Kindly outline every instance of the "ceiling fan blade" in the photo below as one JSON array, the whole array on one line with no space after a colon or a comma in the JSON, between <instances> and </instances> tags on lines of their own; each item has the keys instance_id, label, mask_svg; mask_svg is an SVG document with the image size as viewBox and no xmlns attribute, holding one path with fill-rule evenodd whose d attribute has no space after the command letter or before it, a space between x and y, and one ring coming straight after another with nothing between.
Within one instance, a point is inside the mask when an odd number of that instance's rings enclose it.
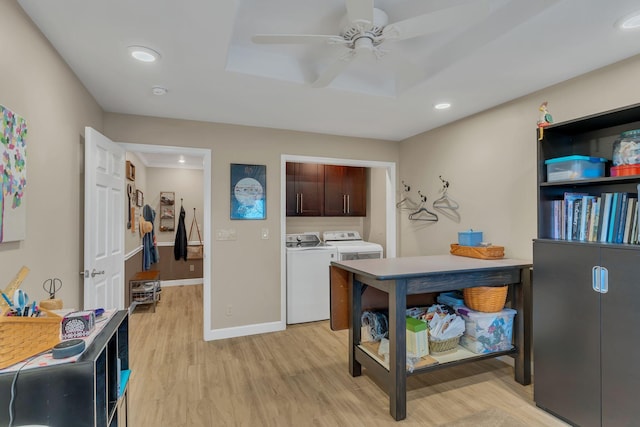
<instances>
[{"instance_id":1,"label":"ceiling fan blade","mask_svg":"<svg viewBox=\"0 0 640 427\"><path fill-rule=\"evenodd\" d=\"M346 0L347 14L350 22L361 21L367 21L373 24L374 8L374 0Z\"/></svg>"},{"instance_id":2,"label":"ceiling fan blade","mask_svg":"<svg viewBox=\"0 0 640 427\"><path fill-rule=\"evenodd\" d=\"M387 38L402 40L420 36L441 31L449 27L465 25L482 19L488 15L489 9L489 2L486 0L481 0L440 10L430 13L421 15L387 25L383 30L383 35Z\"/></svg>"},{"instance_id":3,"label":"ceiling fan blade","mask_svg":"<svg viewBox=\"0 0 640 427\"><path fill-rule=\"evenodd\" d=\"M311 86L314 88L322 88L328 86L340 73L344 71L355 57L357 52L350 50L328 66L320 75L317 80L313 82Z\"/></svg>"},{"instance_id":4,"label":"ceiling fan blade","mask_svg":"<svg viewBox=\"0 0 640 427\"><path fill-rule=\"evenodd\" d=\"M346 42L342 37L334 35L320 35L286 34L257 34L252 37L252 42L260 44L341 44Z\"/></svg>"}]
</instances>

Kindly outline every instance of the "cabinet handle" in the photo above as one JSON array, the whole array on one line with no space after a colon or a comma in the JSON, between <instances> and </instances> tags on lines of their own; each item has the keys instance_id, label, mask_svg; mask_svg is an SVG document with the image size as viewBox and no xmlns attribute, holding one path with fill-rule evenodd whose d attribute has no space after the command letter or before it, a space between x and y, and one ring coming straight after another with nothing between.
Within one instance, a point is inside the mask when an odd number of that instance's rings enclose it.
<instances>
[{"instance_id":1,"label":"cabinet handle","mask_svg":"<svg viewBox=\"0 0 640 427\"><path fill-rule=\"evenodd\" d=\"M592 286L593 290L599 293L603 294L608 292L608 269L604 267L598 266L594 266L592 269Z\"/></svg>"},{"instance_id":2,"label":"cabinet handle","mask_svg":"<svg viewBox=\"0 0 640 427\"><path fill-rule=\"evenodd\" d=\"M304 209L303 211L303 193L300 193L300 213L303 213Z\"/></svg>"},{"instance_id":3,"label":"cabinet handle","mask_svg":"<svg viewBox=\"0 0 640 427\"><path fill-rule=\"evenodd\" d=\"M299 201L300 193L296 193L296 213L300 213L299 205Z\"/></svg>"},{"instance_id":4,"label":"cabinet handle","mask_svg":"<svg viewBox=\"0 0 640 427\"><path fill-rule=\"evenodd\" d=\"M600 267L601 271L601 281L600 292L604 294L608 292L608 269L604 267Z\"/></svg>"},{"instance_id":5,"label":"cabinet handle","mask_svg":"<svg viewBox=\"0 0 640 427\"><path fill-rule=\"evenodd\" d=\"M343 194L343 213L346 213L346 195Z\"/></svg>"},{"instance_id":6,"label":"cabinet handle","mask_svg":"<svg viewBox=\"0 0 640 427\"><path fill-rule=\"evenodd\" d=\"M600 287L600 267L595 265L592 269L592 286L593 290L597 292L601 292Z\"/></svg>"},{"instance_id":7,"label":"cabinet handle","mask_svg":"<svg viewBox=\"0 0 640 427\"><path fill-rule=\"evenodd\" d=\"M350 195L347 195L347 213L350 213Z\"/></svg>"}]
</instances>

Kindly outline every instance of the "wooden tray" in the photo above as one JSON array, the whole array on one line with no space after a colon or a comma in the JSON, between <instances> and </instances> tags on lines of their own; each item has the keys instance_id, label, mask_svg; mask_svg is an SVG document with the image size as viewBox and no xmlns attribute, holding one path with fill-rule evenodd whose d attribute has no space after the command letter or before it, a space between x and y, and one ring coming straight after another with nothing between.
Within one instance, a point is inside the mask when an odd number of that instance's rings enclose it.
<instances>
[{"instance_id":1,"label":"wooden tray","mask_svg":"<svg viewBox=\"0 0 640 427\"><path fill-rule=\"evenodd\" d=\"M454 255L461 256L483 259L500 259L504 257L504 247L500 246L493 246L493 245L485 247L480 246L476 247L468 246L462 246L456 243L451 245L450 253Z\"/></svg>"}]
</instances>

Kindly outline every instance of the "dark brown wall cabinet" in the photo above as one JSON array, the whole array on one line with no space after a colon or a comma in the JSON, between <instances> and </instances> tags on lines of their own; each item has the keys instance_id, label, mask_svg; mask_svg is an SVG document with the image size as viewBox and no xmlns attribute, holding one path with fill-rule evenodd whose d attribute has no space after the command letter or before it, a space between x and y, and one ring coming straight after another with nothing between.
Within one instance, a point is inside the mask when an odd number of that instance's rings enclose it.
<instances>
[{"instance_id":1,"label":"dark brown wall cabinet","mask_svg":"<svg viewBox=\"0 0 640 427\"><path fill-rule=\"evenodd\" d=\"M286 166L286 199L287 203L286 208L287 216L366 216L366 204L367 182L366 168L289 162Z\"/></svg>"},{"instance_id":2,"label":"dark brown wall cabinet","mask_svg":"<svg viewBox=\"0 0 640 427\"><path fill-rule=\"evenodd\" d=\"M573 181L547 181L545 160L572 155L612 158L613 143L621 132L640 128L640 104L634 106L550 126L544 130L544 138L538 143L538 235L533 248L533 275L534 399L537 405L574 425L586 427L637 425L640 415L637 392L640 387L640 343L635 339L640 321L638 306L640 299L640 245L597 241L562 240L554 232L552 203L556 200L562 200L566 192L581 193L601 198L604 193L628 193L636 197L640 176L606 176Z\"/></svg>"},{"instance_id":3,"label":"dark brown wall cabinet","mask_svg":"<svg viewBox=\"0 0 640 427\"><path fill-rule=\"evenodd\" d=\"M356 167L325 165L324 194L325 198L324 205L324 216L366 216L366 195L367 191L366 178L366 169L363 167Z\"/></svg>"},{"instance_id":4,"label":"dark brown wall cabinet","mask_svg":"<svg viewBox=\"0 0 640 427\"><path fill-rule=\"evenodd\" d=\"M324 194L324 166L320 164L292 163L286 163L286 216L322 216L323 212Z\"/></svg>"}]
</instances>

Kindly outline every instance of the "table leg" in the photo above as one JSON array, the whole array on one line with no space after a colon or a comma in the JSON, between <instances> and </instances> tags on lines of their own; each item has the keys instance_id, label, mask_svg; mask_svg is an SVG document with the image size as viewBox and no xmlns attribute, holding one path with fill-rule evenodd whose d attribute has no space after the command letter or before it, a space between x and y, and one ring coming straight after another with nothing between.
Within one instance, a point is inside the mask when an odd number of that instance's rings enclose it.
<instances>
[{"instance_id":1,"label":"table leg","mask_svg":"<svg viewBox=\"0 0 640 427\"><path fill-rule=\"evenodd\" d=\"M390 380L389 385L390 409L390 413L396 421L401 420L406 418L406 382L407 378L406 371L406 281L402 280L390 281L390 290L388 295L389 301L389 369Z\"/></svg>"},{"instance_id":2,"label":"table leg","mask_svg":"<svg viewBox=\"0 0 640 427\"><path fill-rule=\"evenodd\" d=\"M515 358L514 365L514 375L517 382L523 385L527 385L531 384L531 351L532 307L530 269L524 267L521 271L521 283L513 286L513 295L515 306L517 313L515 317L515 326L514 330L515 336L515 344L518 349L518 353Z\"/></svg>"},{"instance_id":3,"label":"table leg","mask_svg":"<svg viewBox=\"0 0 640 427\"><path fill-rule=\"evenodd\" d=\"M361 365L355 358L355 347L361 343L361 317L362 283L354 278L354 273L349 273L349 306L351 310L349 321L349 371L353 377L361 376L362 370Z\"/></svg>"}]
</instances>

